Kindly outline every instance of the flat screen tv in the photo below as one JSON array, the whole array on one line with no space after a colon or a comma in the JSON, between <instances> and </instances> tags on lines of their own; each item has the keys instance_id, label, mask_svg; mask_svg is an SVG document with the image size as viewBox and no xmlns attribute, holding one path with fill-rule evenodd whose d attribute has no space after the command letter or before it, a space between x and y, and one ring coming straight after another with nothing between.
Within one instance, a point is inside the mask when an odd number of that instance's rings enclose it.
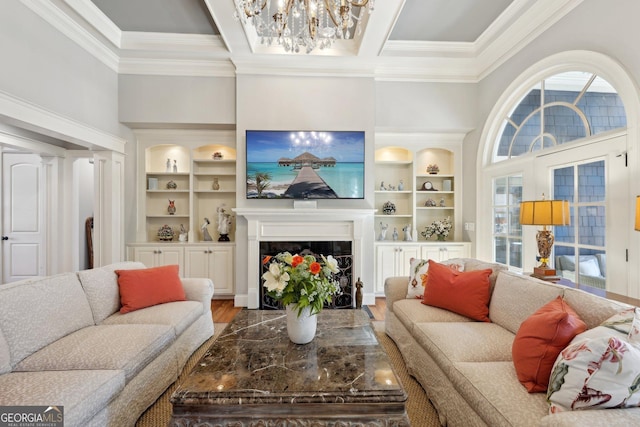
<instances>
[{"instance_id":1,"label":"flat screen tv","mask_svg":"<svg viewBox=\"0 0 640 427\"><path fill-rule=\"evenodd\" d=\"M266 131L246 130L246 166L247 176L246 195L247 199L267 198L272 199L364 199L365 139L365 131Z\"/></svg>"}]
</instances>

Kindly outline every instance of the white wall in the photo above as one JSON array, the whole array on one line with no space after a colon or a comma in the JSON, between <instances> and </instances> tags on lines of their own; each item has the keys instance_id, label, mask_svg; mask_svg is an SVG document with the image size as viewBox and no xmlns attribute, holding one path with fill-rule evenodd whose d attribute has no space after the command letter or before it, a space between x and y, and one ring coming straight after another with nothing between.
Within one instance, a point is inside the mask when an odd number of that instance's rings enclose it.
<instances>
[{"instance_id":1,"label":"white wall","mask_svg":"<svg viewBox=\"0 0 640 427\"><path fill-rule=\"evenodd\" d=\"M375 125L377 129L388 128L400 131L404 130L411 131L419 130L424 131L454 131L469 130L476 126L477 120L476 106L477 100L477 85L473 84L453 83L395 82L376 82L376 108Z\"/></svg>"},{"instance_id":2,"label":"white wall","mask_svg":"<svg viewBox=\"0 0 640 427\"><path fill-rule=\"evenodd\" d=\"M223 77L197 77L120 75L118 93L119 103L119 119L124 123L129 123L136 127L151 125L162 124L166 126L190 124L203 125L234 125L236 120L235 78Z\"/></svg>"},{"instance_id":3,"label":"white wall","mask_svg":"<svg viewBox=\"0 0 640 427\"><path fill-rule=\"evenodd\" d=\"M119 135L117 74L42 19L19 1L3 1L0 16L0 42L2 58L0 69L0 90L56 113L115 135Z\"/></svg>"}]
</instances>

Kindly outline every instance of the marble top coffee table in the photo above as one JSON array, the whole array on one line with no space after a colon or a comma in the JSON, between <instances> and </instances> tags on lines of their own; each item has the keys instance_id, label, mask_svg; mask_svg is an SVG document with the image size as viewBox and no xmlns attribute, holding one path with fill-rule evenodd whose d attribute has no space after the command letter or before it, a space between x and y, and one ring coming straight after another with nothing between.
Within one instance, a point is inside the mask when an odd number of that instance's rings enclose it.
<instances>
[{"instance_id":1,"label":"marble top coffee table","mask_svg":"<svg viewBox=\"0 0 640 427\"><path fill-rule=\"evenodd\" d=\"M317 334L311 343L303 345L292 344L287 335L284 311L243 309L231 322L171 397L173 408L171 426L261 426L274 425L351 426L410 426L405 409L406 395L391 366L383 347L379 344L366 314L361 310L325 310L319 314Z\"/></svg>"}]
</instances>

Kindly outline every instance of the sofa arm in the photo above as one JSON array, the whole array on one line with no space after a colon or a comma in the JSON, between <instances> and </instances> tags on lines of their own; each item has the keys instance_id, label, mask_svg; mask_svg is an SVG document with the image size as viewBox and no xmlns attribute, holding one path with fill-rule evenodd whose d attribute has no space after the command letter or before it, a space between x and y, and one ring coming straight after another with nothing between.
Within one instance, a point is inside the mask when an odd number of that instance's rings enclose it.
<instances>
[{"instance_id":1,"label":"sofa arm","mask_svg":"<svg viewBox=\"0 0 640 427\"><path fill-rule=\"evenodd\" d=\"M209 279L205 278L185 278L181 279L187 301L198 301L202 303L205 309L205 312L211 310L211 302L214 292L213 282Z\"/></svg>"},{"instance_id":2,"label":"sofa arm","mask_svg":"<svg viewBox=\"0 0 640 427\"><path fill-rule=\"evenodd\" d=\"M384 288L384 292L386 299L386 306L389 311L393 311L392 307L394 302L402 299L406 299L407 292L408 288L409 276L398 276L394 277L389 277L385 279Z\"/></svg>"},{"instance_id":3,"label":"sofa arm","mask_svg":"<svg viewBox=\"0 0 640 427\"><path fill-rule=\"evenodd\" d=\"M640 408L627 408L623 409L600 409L573 411L564 412L548 415L541 419L539 426L544 427L572 427L585 426L596 427L625 426L640 425Z\"/></svg>"}]
</instances>

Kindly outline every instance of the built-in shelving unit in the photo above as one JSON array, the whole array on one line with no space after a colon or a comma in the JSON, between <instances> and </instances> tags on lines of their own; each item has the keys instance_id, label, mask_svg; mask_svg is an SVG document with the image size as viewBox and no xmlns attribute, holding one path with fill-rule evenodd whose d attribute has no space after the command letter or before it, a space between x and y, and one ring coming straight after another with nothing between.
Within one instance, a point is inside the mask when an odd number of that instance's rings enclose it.
<instances>
[{"instance_id":1,"label":"built-in shelving unit","mask_svg":"<svg viewBox=\"0 0 640 427\"><path fill-rule=\"evenodd\" d=\"M470 244L461 241L461 194L457 189L461 188L461 151L464 133L376 133L375 170L375 209L376 263L375 292L383 294L385 277L408 275L409 269L409 259L416 257L431 258L437 260L470 255ZM427 241L421 234L434 220L443 220L448 217L454 226L446 242L435 241L435 236ZM384 214L384 206L388 201L395 205L395 214ZM437 173L428 170L429 165L438 165ZM384 225L387 229L383 236L381 230Z\"/></svg>"},{"instance_id":2,"label":"built-in shelving unit","mask_svg":"<svg viewBox=\"0 0 640 427\"><path fill-rule=\"evenodd\" d=\"M137 189L138 198L137 227L138 232L135 241L128 244L128 258L142 262L149 267L168 264L179 264L182 277L210 277L214 283L216 295L233 295L235 286L235 224L233 220L228 235L230 242L218 242L218 209L222 208L231 215L236 202L236 149L235 132L223 131L157 130L137 130L139 171ZM157 231L166 224L174 230L174 239L170 241L160 241ZM203 226L206 217L210 223L206 228L213 240L204 242ZM172 214L168 209L171 200L176 209ZM179 236L181 230L187 230L186 236Z\"/></svg>"}]
</instances>

